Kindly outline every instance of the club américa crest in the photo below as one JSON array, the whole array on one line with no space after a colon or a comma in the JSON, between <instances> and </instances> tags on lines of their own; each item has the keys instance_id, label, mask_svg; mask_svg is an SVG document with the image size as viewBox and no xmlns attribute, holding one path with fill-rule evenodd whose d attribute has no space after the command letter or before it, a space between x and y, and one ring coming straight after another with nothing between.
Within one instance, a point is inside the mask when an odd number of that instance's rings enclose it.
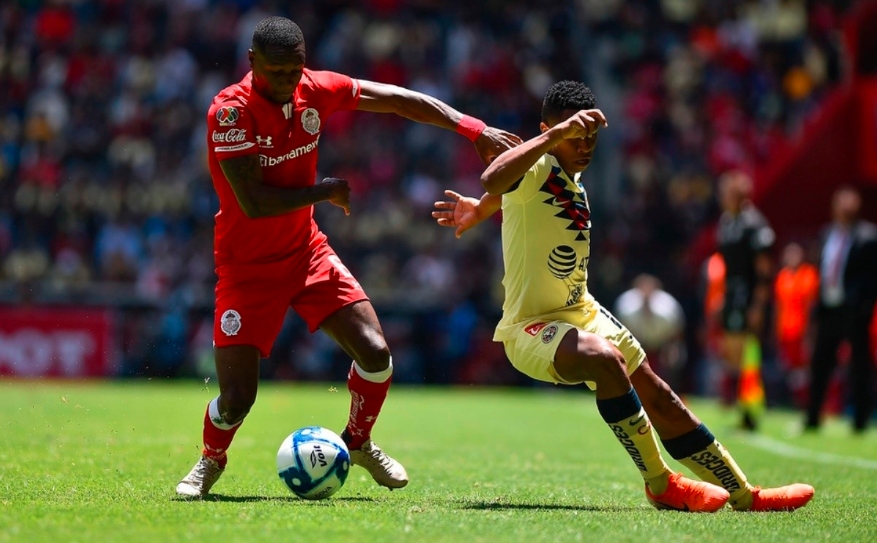
<instances>
[{"instance_id":1,"label":"club am\u00e9rica crest","mask_svg":"<svg viewBox=\"0 0 877 543\"><path fill-rule=\"evenodd\" d=\"M239 313L233 309L229 309L222 314L221 321L221 330L227 336L235 336L241 328L241 317Z\"/></svg>"},{"instance_id":2,"label":"club am\u00e9rica crest","mask_svg":"<svg viewBox=\"0 0 877 543\"><path fill-rule=\"evenodd\" d=\"M557 325L551 324L543 329L541 336L541 340L545 345L553 341L558 331Z\"/></svg>"}]
</instances>

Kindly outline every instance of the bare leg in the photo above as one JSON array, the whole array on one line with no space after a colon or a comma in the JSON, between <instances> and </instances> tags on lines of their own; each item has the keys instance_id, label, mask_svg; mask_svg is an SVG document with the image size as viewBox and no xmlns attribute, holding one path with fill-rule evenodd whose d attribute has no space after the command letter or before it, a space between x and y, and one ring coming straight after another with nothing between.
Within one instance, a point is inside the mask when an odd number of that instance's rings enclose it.
<instances>
[{"instance_id":1,"label":"bare leg","mask_svg":"<svg viewBox=\"0 0 877 543\"><path fill-rule=\"evenodd\" d=\"M387 455L371 441L371 433L387 395L391 382L392 372L391 355L371 302L363 301L343 307L326 319L321 326L354 360L348 374L348 387L351 397L351 404L348 422L342 436L350 449L351 461L369 471L376 482L391 489L404 487L408 482L407 472L401 464Z\"/></svg>"},{"instance_id":2,"label":"bare leg","mask_svg":"<svg viewBox=\"0 0 877 543\"><path fill-rule=\"evenodd\" d=\"M594 334L572 329L563 338L555 356L554 367L558 375L565 380L572 383L591 381L597 384L596 394L598 399L603 399L617 397L627 393L632 387L626 373L626 361L618 349L607 340Z\"/></svg>"},{"instance_id":3,"label":"bare leg","mask_svg":"<svg viewBox=\"0 0 877 543\"><path fill-rule=\"evenodd\" d=\"M259 350L252 346L231 346L215 349L215 362L220 392L219 396L208 403L203 423L203 446L202 457L177 486L176 491L178 495L188 498L202 497L206 495L224 471L227 460L227 451L236 433L255 401L258 385Z\"/></svg>"},{"instance_id":4,"label":"bare leg","mask_svg":"<svg viewBox=\"0 0 877 543\"><path fill-rule=\"evenodd\" d=\"M640 398L643 406L659 436L663 439L670 439L680 436L697 428L702 423L682 402L678 396L652 369L648 362L644 361L642 365L634 371L630 378L632 384Z\"/></svg>"},{"instance_id":5,"label":"bare leg","mask_svg":"<svg viewBox=\"0 0 877 543\"><path fill-rule=\"evenodd\" d=\"M323 321L320 328L337 342L341 348L367 372L379 372L387 369L390 362L390 351L387 345L380 323L372 305L370 301L361 301L341 308Z\"/></svg>"},{"instance_id":6,"label":"bare leg","mask_svg":"<svg viewBox=\"0 0 877 543\"><path fill-rule=\"evenodd\" d=\"M215 363L220 393L218 401L219 411L225 423L230 424L236 424L242 421L249 412L255 401L258 389L259 369L259 361L260 357L258 349L253 346L242 345L219 348L215 348Z\"/></svg>"}]
</instances>

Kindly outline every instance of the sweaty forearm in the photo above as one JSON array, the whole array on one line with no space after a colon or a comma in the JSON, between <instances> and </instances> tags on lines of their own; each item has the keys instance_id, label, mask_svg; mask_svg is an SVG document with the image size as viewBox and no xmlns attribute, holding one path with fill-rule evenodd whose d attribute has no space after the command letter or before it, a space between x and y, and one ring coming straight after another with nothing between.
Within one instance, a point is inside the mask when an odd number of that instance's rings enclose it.
<instances>
[{"instance_id":1,"label":"sweaty forearm","mask_svg":"<svg viewBox=\"0 0 877 543\"><path fill-rule=\"evenodd\" d=\"M264 183L259 156L254 154L220 161L220 166L235 195L241 209L248 218L255 218L273 216L299 209L330 199L333 194L332 186L321 183L306 187L294 188L276 187Z\"/></svg>"},{"instance_id":2,"label":"sweaty forearm","mask_svg":"<svg viewBox=\"0 0 877 543\"><path fill-rule=\"evenodd\" d=\"M386 86L392 89L382 100L364 101L359 108L368 111L394 113L400 116L416 122L430 124L453 131L459 123L463 115L458 111L440 100L422 93L395 86Z\"/></svg>"},{"instance_id":3,"label":"sweaty forearm","mask_svg":"<svg viewBox=\"0 0 877 543\"><path fill-rule=\"evenodd\" d=\"M405 118L416 122L430 124L450 130L456 130L464 115L449 105L434 97L407 88L360 79L361 93L357 110L381 113L394 113Z\"/></svg>"},{"instance_id":4,"label":"sweaty forearm","mask_svg":"<svg viewBox=\"0 0 877 543\"><path fill-rule=\"evenodd\" d=\"M332 194L330 188L324 185L318 184L312 186L300 188L285 188L268 186L261 184L251 188L245 196L236 193L241 207L249 218L254 218L275 216L306 207L328 200Z\"/></svg>"},{"instance_id":5,"label":"sweaty forearm","mask_svg":"<svg viewBox=\"0 0 877 543\"><path fill-rule=\"evenodd\" d=\"M481 177L481 183L487 192L494 195L501 195L508 191L542 156L553 148L562 138L560 132L553 129L549 130L527 141L521 145L505 152L499 156L490 164Z\"/></svg>"}]
</instances>

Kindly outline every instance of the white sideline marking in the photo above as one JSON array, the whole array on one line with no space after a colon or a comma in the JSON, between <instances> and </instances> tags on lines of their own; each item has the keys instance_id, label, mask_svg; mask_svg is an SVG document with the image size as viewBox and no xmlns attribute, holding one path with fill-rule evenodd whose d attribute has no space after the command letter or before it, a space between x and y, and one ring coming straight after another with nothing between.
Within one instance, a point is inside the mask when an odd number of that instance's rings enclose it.
<instances>
[{"instance_id":1,"label":"white sideline marking","mask_svg":"<svg viewBox=\"0 0 877 543\"><path fill-rule=\"evenodd\" d=\"M830 464L850 466L872 470L877 470L877 461L870 460L827 453L814 451L807 449L792 446L765 436L755 435L747 437L743 443L753 446L768 452L787 457L801 459L826 464Z\"/></svg>"}]
</instances>

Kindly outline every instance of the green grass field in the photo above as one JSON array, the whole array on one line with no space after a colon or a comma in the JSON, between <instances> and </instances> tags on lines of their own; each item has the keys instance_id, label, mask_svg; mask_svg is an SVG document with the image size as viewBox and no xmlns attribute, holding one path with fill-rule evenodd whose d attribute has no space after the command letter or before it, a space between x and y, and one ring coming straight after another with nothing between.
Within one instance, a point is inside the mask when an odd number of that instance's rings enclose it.
<instances>
[{"instance_id":1,"label":"green grass field","mask_svg":"<svg viewBox=\"0 0 877 543\"><path fill-rule=\"evenodd\" d=\"M394 387L375 432L375 440L406 466L412 481L406 489L392 493L374 484L360 468L354 468L345 486L332 499L309 503L290 494L275 474L275 453L282 439L298 426L321 425L340 430L345 420L349 397L343 384L325 385L264 384L255 407L231 448L229 468L207 501L177 501L172 490L198 457L203 407L216 393L216 386L193 381L104 383L0 381L0 541L52 542L154 541L489 542L634 541L638 542L779 541L877 542L877 429L856 438L843 421L833 421L818 435L795 435L796 413L770 411L761 434L750 436L730 430L735 416L704 400L690 404L732 452L753 483L767 486L799 481L812 483L818 491L811 505L792 513L736 513L728 509L712 515L654 511L646 502L638 472L596 413L592 394L577 391Z\"/></svg>"}]
</instances>

